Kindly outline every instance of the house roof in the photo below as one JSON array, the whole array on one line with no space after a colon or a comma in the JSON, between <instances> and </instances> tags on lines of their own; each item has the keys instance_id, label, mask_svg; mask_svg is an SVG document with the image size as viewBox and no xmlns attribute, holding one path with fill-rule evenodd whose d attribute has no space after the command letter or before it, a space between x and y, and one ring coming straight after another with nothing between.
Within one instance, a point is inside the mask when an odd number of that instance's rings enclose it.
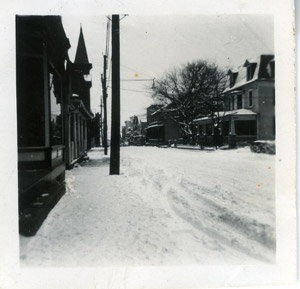
<instances>
[{"instance_id":1,"label":"house roof","mask_svg":"<svg viewBox=\"0 0 300 289\"><path fill-rule=\"evenodd\" d=\"M233 86L231 88L228 80L228 86L224 91L224 93L234 90L236 90L242 86L255 81L259 79L266 79L271 78L271 76L267 68L270 62L274 61L275 59L273 54L267 55L263 55L265 54L259 56L255 59L246 59L245 63L241 66L240 66L236 69L228 71L228 74L234 73L238 72L237 77ZM247 67L252 64L254 69L253 76L250 80L247 80Z\"/></svg>"},{"instance_id":2,"label":"house roof","mask_svg":"<svg viewBox=\"0 0 300 289\"><path fill-rule=\"evenodd\" d=\"M163 105L161 105L158 109L151 113L151 115L154 115L160 112L171 112L177 110L177 109L174 103L172 101L171 103Z\"/></svg>"}]
</instances>

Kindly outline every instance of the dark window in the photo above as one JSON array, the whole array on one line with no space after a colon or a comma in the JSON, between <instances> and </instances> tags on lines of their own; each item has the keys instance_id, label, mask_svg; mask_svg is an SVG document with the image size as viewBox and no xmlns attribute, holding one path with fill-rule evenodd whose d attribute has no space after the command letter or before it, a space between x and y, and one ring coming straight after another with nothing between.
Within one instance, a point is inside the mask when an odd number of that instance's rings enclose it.
<instances>
[{"instance_id":1,"label":"dark window","mask_svg":"<svg viewBox=\"0 0 300 289\"><path fill-rule=\"evenodd\" d=\"M254 72L256 68L257 64L256 63L252 63L248 65L247 68L247 81L251 80L253 78Z\"/></svg>"},{"instance_id":2,"label":"dark window","mask_svg":"<svg viewBox=\"0 0 300 289\"><path fill-rule=\"evenodd\" d=\"M43 62L42 58L17 55L17 102L18 136L18 147L39 146L45 146L45 110L44 87L43 66Z\"/></svg>"},{"instance_id":3,"label":"dark window","mask_svg":"<svg viewBox=\"0 0 300 289\"><path fill-rule=\"evenodd\" d=\"M249 106L252 106L253 105L252 98L252 91L251 90L247 93L249 93Z\"/></svg>"},{"instance_id":4,"label":"dark window","mask_svg":"<svg viewBox=\"0 0 300 289\"><path fill-rule=\"evenodd\" d=\"M237 135L256 135L256 120L250 121L242 120L244 121L235 121L235 130Z\"/></svg>"},{"instance_id":5,"label":"dark window","mask_svg":"<svg viewBox=\"0 0 300 289\"><path fill-rule=\"evenodd\" d=\"M233 111L235 108L234 104L235 98L234 94L233 96L232 94L231 101L231 106Z\"/></svg>"},{"instance_id":6,"label":"dark window","mask_svg":"<svg viewBox=\"0 0 300 289\"><path fill-rule=\"evenodd\" d=\"M228 136L229 132L229 121L225 121L227 122L223 122L222 125L222 135L224 136Z\"/></svg>"},{"instance_id":7,"label":"dark window","mask_svg":"<svg viewBox=\"0 0 300 289\"><path fill-rule=\"evenodd\" d=\"M242 107L242 95L241 94L237 96L237 109L241 109Z\"/></svg>"},{"instance_id":8,"label":"dark window","mask_svg":"<svg viewBox=\"0 0 300 289\"><path fill-rule=\"evenodd\" d=\"M207 124L206 127L206 135L212 135L212 124Z\"/></svg>"},{"instance_id":9,"label":"dark window","mask_svg":"<svg viewBox=\"0 0 300 289\"><path fill-rule=\"evenodd\" d=\"M273 104L275 107L275 100L276 102L275 97L275 88L273 88Z\"/></svg>"},{"instance_id":10,"label":"dark window","mask_svg":"<svg viewBox=\"0 0 300 289\"><path fill-rule=\"evenodd\" d=\"M251 75L252 74L251 71L251 65L250 65L248 66L247 67L247 81L251 79L252 78Z\"/></svg>"},{"instance_id":11,"label":"dark window","mask_svg":"<svg viewBox=\"0 0 300 289\"><path fill-rule=\"evenodd\" d=\"M271 78L275 78L275 63L273 60L270 64L270 74Z\"/></svg>"}]
</instances>

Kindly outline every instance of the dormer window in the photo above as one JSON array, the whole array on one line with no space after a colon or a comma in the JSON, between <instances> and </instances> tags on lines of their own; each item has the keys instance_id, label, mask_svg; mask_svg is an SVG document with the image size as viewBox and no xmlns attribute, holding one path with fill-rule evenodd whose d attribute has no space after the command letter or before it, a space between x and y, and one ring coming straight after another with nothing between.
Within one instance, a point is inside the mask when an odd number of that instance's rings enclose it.
<instances>
[{"instance_id":1,"label":"dormer window","mask_svg":"<svg viewBox=\"0 0 300 289\"><path fill-rule=\"evenodd\" d=\"M251 62L247 60L246 61L244 64L244 68L245 66L247 70L247 81L251 80L253 77L255 69L257 64L255 62Z\"/></svg>"},{"instance_id":2,"label":"dormer window","mask_svg":"<svg viewBox=\"0 0 300 289\"><path fill-rule=\"evenodd\" d=\"M237 78L238 73L236 72L232 72L230 69L227 74L228 76L229 74L230 79L229 77L230 85L229 83L230 87L230 88L234 86Z\"/></svg>"},{"instance_id":3,"label":"dormer window","mask_svg":"<svg viewBox=\"0 0 300 289\"><path fill-rule=\"evenodd\" d=\"M247 81L248 81L252 78L251 75L252 75L251 71L251 67L250 64L247 68Z\"/></svg>"}]
</instances>

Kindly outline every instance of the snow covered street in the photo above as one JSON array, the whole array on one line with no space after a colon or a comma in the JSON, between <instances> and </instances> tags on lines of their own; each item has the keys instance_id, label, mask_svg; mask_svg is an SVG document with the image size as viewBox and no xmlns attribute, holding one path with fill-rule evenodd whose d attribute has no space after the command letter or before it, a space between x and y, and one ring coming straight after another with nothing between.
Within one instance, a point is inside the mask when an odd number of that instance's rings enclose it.
<instances>
[{"instance_id":1,"label":"snow covered street","mask_svg":"<svg viewBox=\"0 0 300 289\"><path fill-rule=\"evenodd\" d=\"M103 155L102 149L94 149L89 152L90 160L67 172L66 178L67 192L49 215L36 235L30 238L20 237L20 250L21 264L31 266L67 266L160 265L255 264L265 262L271 263L275 261L276 242L275 233L275 156L271 155L251 153L249 148L242 148L234 150L195 150L149 147L121 147L121 176L109 176L109 158Z\"/></svg>"}]
</instances>

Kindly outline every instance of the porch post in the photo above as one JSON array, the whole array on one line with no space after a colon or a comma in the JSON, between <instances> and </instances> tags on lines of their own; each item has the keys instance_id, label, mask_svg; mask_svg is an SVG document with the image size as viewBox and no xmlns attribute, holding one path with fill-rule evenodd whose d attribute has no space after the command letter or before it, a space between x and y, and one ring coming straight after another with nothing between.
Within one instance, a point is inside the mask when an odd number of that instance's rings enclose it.
<instances>
[{"instance_id":1,"label":"porch post","mask_svg":"<svg viewBox=\"0 0 300 289\"><path fill-rule=\"evenodd\" d=\"M73 158L74 160L77 156L77 115L75 112L73 115L73 122L74 120L73 124L74 138L73 143L74 141L74 153Z\"/></svg>"},{"instance_id":2,"label":"porch post","mask_svg":"<svg viewBox=\"0 0 300 289\"><path fill-rule=\"evenodd\" d=\"M223 135L223 122L221 122L220 125L219 129L220 127L220 135Z\"/></svg>"},{"instance_id":3,"label":"porch post","mask_svg":"<svg viewBox=\"0 0 300 289\"><path fill-rule=\"evenodd\" d=\"M230 122L230 128L231 126L230 132L228 138L229 147L233 148L236 147L236 137L235 126L235 122L233 118L234 117L231 117Z\"/></svg>"},{"instance_id":4,"label":"porch post","mask_svg":"<svg viewBox=\"0 0 300 289\"><path fill-rule=\"evenodd\" d=\"M80 136L81 150L81 155L84 151L83 144L83 119L81 116L80 123Z\"/></svg>"},{"instance_id":5,"label":"porch post","mask_svg":"<svg viewBox=\"0 0 300 289\"><path fill-rule=\"evenodd\" d=\"M85 120L84 123L84 150L87 151L87 120Z\"/></svg>"},{"instance_id":6,"label":"porch post","mask_svg":"<svg viewBox=\"0 0 300 289\"><path fill-rule=\"evenodd\" d=\"M236 134L235 131L235 122L233 118L231 118L230 122L231 124L230 135L235 135Z\"/></svg>"}]
</instances>

